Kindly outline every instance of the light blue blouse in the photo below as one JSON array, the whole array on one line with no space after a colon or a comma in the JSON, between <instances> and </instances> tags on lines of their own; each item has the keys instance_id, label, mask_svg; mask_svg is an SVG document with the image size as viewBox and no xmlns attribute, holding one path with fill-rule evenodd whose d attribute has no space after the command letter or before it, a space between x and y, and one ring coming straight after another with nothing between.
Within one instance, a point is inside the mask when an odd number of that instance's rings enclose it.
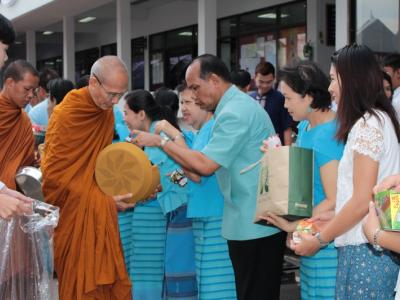
<instances>
[{"instance_id":1,"label":"light blue blouse","mask_svg":"<svg viewBox=\"0 0 400 300\"><path fill-rule=\"evenodd\" d=\"M223 196L219 188L216 176L217 175L207 176L202 176L200 182L196 182L189 180L189 197L187 213L187 217L191 218L222 217L223 209ZM197 134L193 134L193 141L190 147L194 150L201 151L208 143L214 123L214 119L211 119L203 125Z\"/></svg>"},{"instance_id":2,"label":"light blue blouse","mask_svg":"<svg viewBox=\"0 0 400 300\"><path fill-rule=\"evenodd\" d=\"M340 160L343 153L344 145L336 140L335 137L337 126L336 120L332 120L332 121L321 124L314 127L309 130L306 129L309 127L309 121L301 121L298 126L298 135L296 144L300 147L314 150L314 186L313 190L314 206L318 205L322 201L326 198L321 179L320 172L321 167L333 160Z\"/></svg>"},{"instance_id":3,"label":"light blue blouse","mask_svg":"<svg viewBox=\"0 0 400 300\"><path fill-rule=\"evenodd\" d=\"M262 107L248 95L242 92L236 86L231 86L224 94L217 106L214 116L215 122L209 142L201 151L206 156L221 166L216 172L219 186L224 197L224 207L222 229L222 236L230 240L249 240L269 236L279 232L277 228L253 223L256 209L258 180L260 169L259 165L242 174L241 170L258 161L263 156L260 147L263 141L275 132L271 121L268 115Z\"/></svg>"},{"instance_id":4,"label":"light blue blouse","mask_svg":"<svg viewBox=\"0 0 400 300\"><path fill-rule=\"evenodd\" d=\"M161 149L157 147L145 147L144 151L147 155L150 161L158 167L160 174L160 180L162 187L162 192L158 193L156 197L157 201L144 202L147 204L153 206L160 206L164 214L166 214L174 210L182 205L187 203L188 196L188 192L186 186L182 187L177 184L173 183L170 179L169 174L181 167ZM158 121L151 123L150 132L154 133L155 126Z\"/></svg>"}]
</instances>

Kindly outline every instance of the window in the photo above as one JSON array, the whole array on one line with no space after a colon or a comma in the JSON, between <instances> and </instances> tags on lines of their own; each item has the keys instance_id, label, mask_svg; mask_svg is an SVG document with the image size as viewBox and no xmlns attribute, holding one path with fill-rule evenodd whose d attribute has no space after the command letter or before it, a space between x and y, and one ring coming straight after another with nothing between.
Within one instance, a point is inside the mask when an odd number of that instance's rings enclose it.
<instances>
[{"instance_id":1,"label":"window","mask_svg":"<svg viewBox=\"0 0 400 300\"><path fill-rule=\"evenodd\" d=\"M99 48L95 47L96 48L93 48L81 51L75 53L75 74L76 72L75 79L77 80L84 75L86 75L90 74L90 70L95 61L99 58Z\"/></svg>"},{"instance_id":2,"label":"window","mask_svg":"<svg viewBox=\"0 0 400 300\"><path fill-rule=\"evenodd\" d=\"M271 7L256 11L222 19L218 21L218 54L231 70L238 69L246 69L253 75L257 64L261 61L265 60L271 62L274 66L278 68L292 62L297 59L304 59L303 48L306 42L306 1L297 1L292 3Z\"/></svg>"},{"instance_id":3,"label":"window","mask_svg":"<svg viewBox=\"0 0 400 300\"><path fill-rule=\"evenodd\" d=\"M276 25L277 17L277 9L267 9L269 10L264 10L253 13L242 15L239 19L239 34L244 35L250 33L259 32L261 27L264 31L273 30Z\"/></svg>"},{"instance_id":4,"label":"window","mask_svg":"<svg viewBox=\"0 0 400 300\"><path fill-rule=\"evenodd\" d=\"M145 49L147 46L147 40L145 37L137 38L131 41L132 55L132 89L144 89L144 53Z\"/></svg>"},{"instance_id":5,"label":"window","mask_svg":"<svg viewBox=\"0 0 400 300\"><path fill-rule=\"evenodd\" d=\"M182 81L187 66L197 54L197 26L194 25L161 33L150 36L150 89L153 90L163 86L173 89Z\"/></svg>"},{"instance_id":6,"label":"window","mask_svg":"<svg viewBox=\"0 0 400 300\"><path fill-rule=\"evenodd\" d=\"M397 0L385 0L383 5L382 1L370 0L353 0L351 6L354 11L355 19L354 26L356 27L351 29L354 33L353 38L357 43L364 44L371 48L374 52L382 53L395 52L399 50L400 38L399 22L400 16L400 2Z\"/></svg>"},{"instance_id":7,"label":"window","mask_svg":"<svg viewBox=\"0 0 400 300\"><path fill-rule=\"evenodd\" d=\"M306 5L303 1L298 3L289 4L287 5L283 6L279 9L279 13L280 21L279 19L280 26L285 27L289 27L301 25L306 24Z\"/></svg>"},{"instance_id":8,"label":"window","mask_svg":"<svg viewBox=\"0 0 400 300\"><path fill-rule=\"evenodd\" d=\"M56 70L59 75L62 76L63 74L63 63L62 56L56 56L58 57L54 57L42 60L37 61L37 70L41 70L46 67Z\"/></svg>"},{"instance_id":9,"label":"window","mask_svg":"<svg viewBox=\"0 0 400 300\"><path fill-rule=\"evenodd\" d=\"M117 44L115 43L114 43L106 45L102 46L101 45L100 52L101 58L102 56L111 55L117 55Z\"/></svg>"}]
</instances>

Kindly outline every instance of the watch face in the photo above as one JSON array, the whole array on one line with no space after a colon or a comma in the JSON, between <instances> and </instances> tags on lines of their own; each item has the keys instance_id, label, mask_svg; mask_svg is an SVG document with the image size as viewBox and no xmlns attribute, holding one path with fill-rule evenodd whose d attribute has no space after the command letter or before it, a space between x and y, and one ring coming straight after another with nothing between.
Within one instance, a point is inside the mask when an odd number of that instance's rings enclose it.
<instances>
[{"instance_id":1,"label":"watch face","mask_svg":"<svg viewBox=\"0 0 400 300\"><path fill-rule=\"evenodd\" d=\"M5 6L10 7L10 6L14 5L17 0L1 0L1 4Z\"/></svg>"}]
</instances>

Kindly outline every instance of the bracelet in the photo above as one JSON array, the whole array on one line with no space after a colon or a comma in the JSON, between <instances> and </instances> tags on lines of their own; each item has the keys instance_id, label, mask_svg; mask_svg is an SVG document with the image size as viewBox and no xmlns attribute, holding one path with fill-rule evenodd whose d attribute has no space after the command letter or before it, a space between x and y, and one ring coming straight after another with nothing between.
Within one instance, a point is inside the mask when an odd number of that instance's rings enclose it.
<instances>
[{"instance_id":1,"label":"bracelet","mask_svg":"<svg viewBox=\"0 0 400 300\"><path fill-rule=\"evenodd\" d=\"M383 248L379 245L377 239L378 241L379 234L380 234L382 230L379 228L378 228L374 231L373 238L373 248L377 251L383 251Z\"/></svg>"},{"instance_id":2,"label":"bracelet","mask_svg":"<svg viewBox=\"0 0 400 300\"><path fill-rule=\"evenodd\" d=\"M164 136L161 137L160 148L164 148L164 147L169 140L170 142L170 139L168 137Z\"/></svg>"},{"instance_id":3,"label":"bracelet","mask_svg":"<svg viewBox=\"0 0 400 300\"><path fill-rule=\"evenodd\" d=\"M323 241L320 235L320 232L316 233L314 236L317 238L318 242L319 240L320 248L323 248L329 245L329 242L327 242Z\"/></svg>"},{"instance_id":4,"label":"bracelet","mask_svg":"<svg viewBox=\"0 0 400 300\"><path fill-rule=\"evenodd\" d=\"M173 141L174 142L177 140L182 138L182 134L179 134L170 139Z\"/></svg>"}]
</instances>

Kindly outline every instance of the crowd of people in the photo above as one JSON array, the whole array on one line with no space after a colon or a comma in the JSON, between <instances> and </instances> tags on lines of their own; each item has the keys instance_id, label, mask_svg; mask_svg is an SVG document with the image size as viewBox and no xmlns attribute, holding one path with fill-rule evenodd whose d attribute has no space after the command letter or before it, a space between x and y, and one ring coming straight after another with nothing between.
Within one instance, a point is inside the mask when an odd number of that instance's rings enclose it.
<instances>
[{"instance_id":1,"label":"crowd of people","mask_svg":"<svg viewBox=\"0 0 400 300\"><path fill-rule=\"evenodd\" d=\"M54 70L46 69L39 72L25 60L12 61L3 71L3 85L0 95L0 218L6 219L32 211L32 200L16 190L15 175L21 166L39 166L43 174L42 190L46 202L60 208L60 219L54 235L55 271L59 285L59 299L133 299L146 300L169 299L241 299L279 299L283 259L286 245L301 257L300 272L301 299L400 299L400 285L397 280L400 266L400 233L381 230L373 200L376 193L390 188L400 192L400 54L389 54L381 63L368 47L355 44L341 48L332 55L329 77L312 61L298 61L294 66L285 66L276 72L272 63L261 61L255 69L254 79L245 69L231 72L217 56L204 54L194 59L185 71L185 80L173 91L162 88L154 93L144 90L128 91L128 71L123 61L115 56L102 56L93 65L89 74L76 84L60 77ZM266 139L276 134L284 145L313 149L314 155L313 186L314 207L311 220L319 227L317 234L296 233L298 222L271 213L262 216L268 224L254 223L260 166L256 164L268 150ZM124 141L129 134L130 142L140 147L160 172L160 185L149 198L134 204L125 201L133 195L106 196L97 185L94 174L97 157L104 148L113 142ZM0 68L7 59L6 49L16 38L10 21L0 15ZM43 130L43 140L37 141L31 128ZM37 150L39 142L46 142L42 156ZM294 232L301 236L297 244L291 239ZM115 105L124 100L123 113ZM182 120L177 118L179 107L182 114ZM273 88L277 78L280 88Z\"/></svg>"}]
</instances>

